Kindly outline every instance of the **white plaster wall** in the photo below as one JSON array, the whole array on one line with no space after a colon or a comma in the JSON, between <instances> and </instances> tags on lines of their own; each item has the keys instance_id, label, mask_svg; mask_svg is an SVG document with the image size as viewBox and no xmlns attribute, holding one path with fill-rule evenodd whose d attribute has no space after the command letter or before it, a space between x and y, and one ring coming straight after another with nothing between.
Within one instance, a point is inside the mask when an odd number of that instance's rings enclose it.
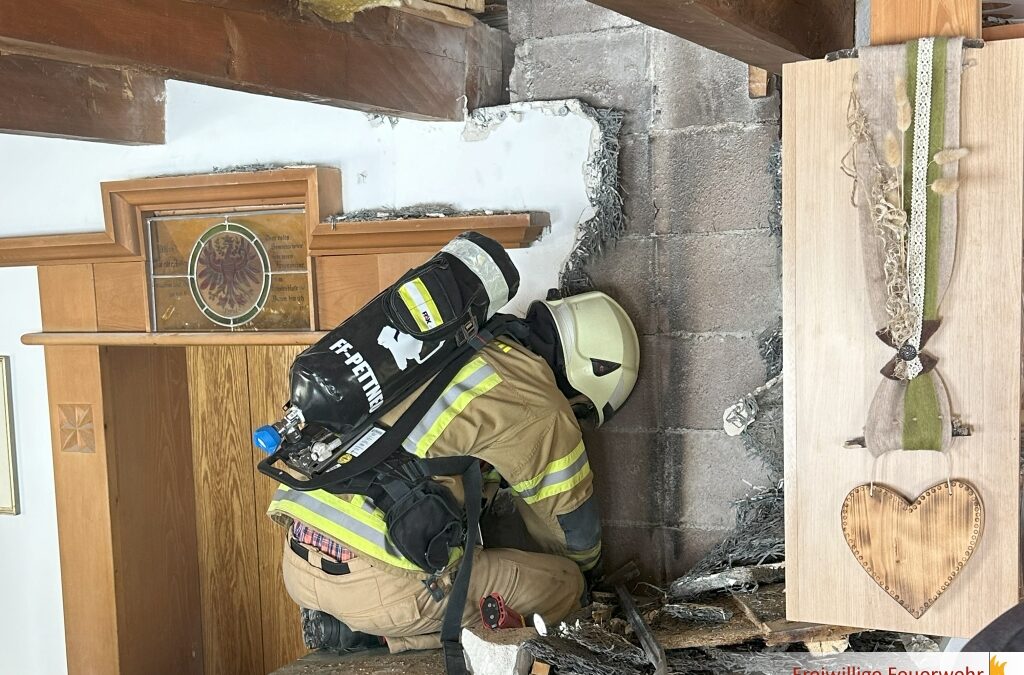
<instances>
[{"instance_id":1,"label":"white plaster wall","mask_svg":"<svg viewBox=\"0 0 1024 675\"><path fill-rule=\"evenodd\" d=\"M0 515L0 674L46 675L66 673L60 575L44 359L42 349L20 345L21 334L41 330L36 268L0 268L0 354L11 356L14 430L21 513L15 516Z\"/></svg>"},{"instance_id":2,"label":"white plaster wall","mask_svg":"<svg viewBox=\"0 0 1024 675\"><path fill-rule=\"evenodd\" d=\"M321 164L341 167L345 209L400 207L426 202L450 204L461 209L537 210L551 213L552 228L528 250L512 252L523 278L520 294L509 310L520 311L556 283L558 273L575 240L576 224L592 216L583 170L597 126L562 105L516 104L507 108L505 122L465 134L465 124L375 120L357 112L170 81L167 85L167 143L161 146L131 147L0 134L0 236L97 231L104 227L98 182L159 175L205 172L215 168L251 164ZM38 290L34 268L0 269L0 353L13 355L15 416L23 515L0 518L0 673L55 675L66 672L43 350L20 345L21 334L39 330Z\"/></svg>"}]
</instances>

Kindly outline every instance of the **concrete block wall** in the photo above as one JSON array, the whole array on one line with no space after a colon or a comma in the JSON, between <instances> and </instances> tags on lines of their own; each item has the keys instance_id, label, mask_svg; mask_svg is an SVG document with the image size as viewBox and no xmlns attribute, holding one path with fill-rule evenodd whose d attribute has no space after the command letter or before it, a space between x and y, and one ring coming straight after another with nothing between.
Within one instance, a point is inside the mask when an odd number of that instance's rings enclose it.
<instances>
[{"instance_id":1,"label":"concrete block wall","mask_svg":"<svg viewBox=\"0 0 1024 675\"><path fill-rule=\"evenodd\" d=\"M730 531L735 520L732 502L766 480L762 465L748 455L741 440L727 437L722 430L722 411L766 379L756 337L781 316L780 240L769 228L775 197L770 158L779 138L780 98L749 99L747 66L582 0L509 0L510 27L517 49L510 90L512 101L579 98L594 106L616 108L626 112L620 166L628 226L626 238L588 270L597 287L619 300L634 318L640 332L643 363L637 391L622 412L601 430L586 434L604 519L606 560L610 569L634 557L648 579L663 583L682 574Z\"/></svg>"}]
</instances>

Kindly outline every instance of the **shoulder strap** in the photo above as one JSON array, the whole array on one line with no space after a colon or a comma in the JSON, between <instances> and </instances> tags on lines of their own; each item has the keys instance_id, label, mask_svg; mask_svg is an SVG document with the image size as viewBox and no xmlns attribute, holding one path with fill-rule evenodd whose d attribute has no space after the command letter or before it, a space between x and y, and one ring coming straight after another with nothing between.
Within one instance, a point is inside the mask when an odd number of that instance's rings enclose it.
<instances>
[{"instance_id":1,"label":"shoulder strap","mask_svg":"<svg viewBox=\"0 0 1024 675\"><path fill-rule=\"evenodd\" d=\"M527 328L522 320L510 315L498 314L476 332L438 373L412 404L388 430L364 453L345 464L338 465L322 475L312 477L307 480L298 480L288 473L274 466L279 457L278 452L262 460L259 465L260 471L293 489L304 491L323 489L330 490L331 486L346 482L359 475L376 467L397 450L466 363L496 337L509 336L520 342Z\"/></svg>"},{"instance_id":2,"label":"shoulder strap","mask_svg":"<svg viewBox=\"0 0 1024 675\"><path fill-rule=\"evenodd\" d=\"M467 600L480 519L482 494L482 478L478 462L473 457L462 475L467 516L467 536L463 557L454 583L449 594L442 625L441 639L447 675L468 675L464 652L460 642L462 619Z\"/></svg>"}]
</instances>

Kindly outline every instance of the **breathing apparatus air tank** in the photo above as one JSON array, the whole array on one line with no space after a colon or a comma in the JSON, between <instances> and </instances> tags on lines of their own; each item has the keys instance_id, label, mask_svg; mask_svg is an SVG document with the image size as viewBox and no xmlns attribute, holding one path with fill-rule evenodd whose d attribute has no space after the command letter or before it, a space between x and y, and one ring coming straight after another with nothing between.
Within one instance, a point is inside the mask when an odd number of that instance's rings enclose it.
<instances>
[{"instance_id":1,"label":"breathing apparatus air tank","mask_svg":"<svg viewBox=\"0 0 1024 675\"><path fill-rule=\"evenodd\" d=\"M496 241L475 232L467 232L454 239L426 263L408 273L295 359L291 368L290 395L282 420L254 431L254 445L271 455L284 445L307 447L314 460L303 465L304 470L333 459L341 452L373 433L373 422L438 373L518 291L519 274L505 250Z\"/></svg>"}]
</instances>

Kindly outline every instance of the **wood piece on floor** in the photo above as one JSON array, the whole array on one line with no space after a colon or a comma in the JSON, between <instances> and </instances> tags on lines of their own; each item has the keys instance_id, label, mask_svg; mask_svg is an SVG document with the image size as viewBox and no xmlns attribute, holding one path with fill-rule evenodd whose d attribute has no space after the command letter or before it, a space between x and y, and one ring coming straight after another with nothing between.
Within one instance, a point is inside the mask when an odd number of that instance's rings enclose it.
<instances>
[{"instance_id":1,"label":"wood piece on floor","mask_svg":"<svg viewBox=\"0 0 1024 675\"><path fill-rule=\"evenodd\" d=\"M751 593L732 593L735 602L743 611L749 620L756 626L767 634L771 623L785 620L786 613L785 606L786 600L784 584L775 584L768 586L763 586Z\"/></svg>"},{"instance_id":2,"label":"wood piece on floor","mask_svg":"<svg viewBox=\"0 0 1024 675\"><path fill-rule=\"evenodd\" d=\"M807 649L809 653L815 656L821 656L842 653L848 650L850 646L849 639L846 637L834 640L814 641L804 642L804 645Z\"/></svg>"},{"instance_id":3,"label":"wood piece on floor","mask_svg":"<svg viewBox=\"0 0 1024 675\"><path fill-rule=\"evenodd\" d=\"M321 651L310 653L291 664L272 673L269 675L337 675L341 673L348 675L380 675L380 673L403 673L419 675L445 675L445 668L440 650L409 652L391 654L385 648L347 654L335 654Z\"/></svg>"},{"instance_id":4,"label":"wood piece on floor","mask_svg":"<svg viewBox=\"0 0 1024 675\"><path fill-rule=\"evenodd\" d=\"M669 591L670 597L680 600L686 600L698 597L707 593L756 587L763 584L769 584L785 581L785 563L735 568L716 573L694 577L682 577L671 584Z\"/></svg>"},{"instance_id":5,"label":"wood piece on floor","mask_svg":"<svg viewBox=\"0 0 1024 675\"><path fill-rule=\"evenodd\" d=\"M696 623L724 623L729 621L734 613L728 608L692 603L678 603L664 605L661 610L664 614L678 620Z\"/></svg>"},{"instance_id":6,"label":"wood piece on floor","mask_svg":"<svg viewBox=\"0 0 1024 675\"><path fill-rule=\"evenodd\" d=\"M745 643L763 636L763 632L750 621L730 596L718 596L706 600L707 605L718 607L732 613L732 619L722 624L687 625L672 620L664 621L654 627L653 631L657 640L666 650L705 647L714 647L735 645Z\"/></svg>"},{"instance_id":7,"label":"wood piece on floor","mask_svg":"<svg viewBox=\"0 0 1024 675\"><path fill-rule=\"evenodd\" d=\"M856 633L864 632L865 629L861 628L779 620L767 625L768 632L764 639L767 646L773 646L791 644L799 642L824 642L842 639Z\"/></svg>"},{"instance_id":8,"label":"wood piece on floor","mask_svg":"<svg viewBox=\"0 0 1024 675\"><path fill-rule=\"evenodd\" d=\"M82 65L60 61L0 52L0 127L1 132L125 144L163 144L165 137L165 89L163 79L157 76L116 68Z\"/></svg>"},{"instance_id":9,"label":"wood piece on floor","mask_svg":"<svg viewBox=\"0 0 1024 675\"><path fill-rule=\"evenodd\" d=\"M551 672L551 666L547 664L540 661L536 661L533 665L533 667L531 671L531 675L549 675Z\"/></svg>"}]
</instances>

